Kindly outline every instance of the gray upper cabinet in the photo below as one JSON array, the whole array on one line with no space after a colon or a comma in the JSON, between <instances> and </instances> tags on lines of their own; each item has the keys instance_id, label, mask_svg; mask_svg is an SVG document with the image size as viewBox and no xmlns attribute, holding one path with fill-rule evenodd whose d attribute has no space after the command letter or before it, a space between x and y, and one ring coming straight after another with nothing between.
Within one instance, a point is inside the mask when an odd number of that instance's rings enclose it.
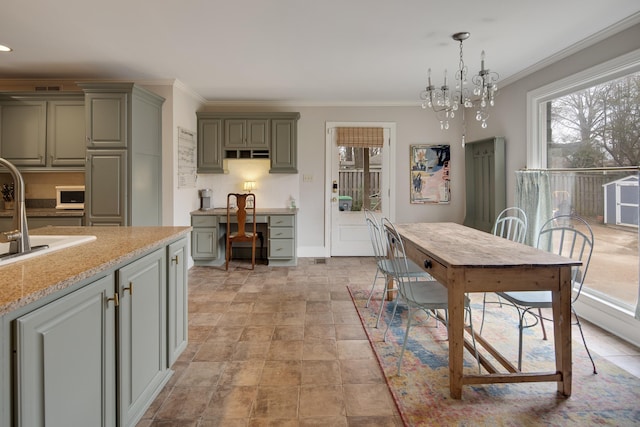
<instances>
[{"instance_id":1,"label":"gray upper cabinet","mask_svg":"<svg viewBox=\"0 0 640 427\"><path fill-rule=\"evenodd\" d=\"M85 107L83 98L76 100L54 100L48 102L47 149L49 159L51 166L84 166L86 149L85 144Z\"/></svg>"},{"instance_id":2,"label":"gray upper cabinet","mask_svg":"<svg viewBox=\"0 0 640 427\"><path fill-rule=\"evenodd\" d=\"M269 120L265 119L225 119L225 131L224 148L254 149L258 149L269 150Z\"/></svg>"},{"instance_id":3,"label":"gray upper cabinet","mask_svg":"<svg viewBox=\"0 0 640 427\"><path fill-rule=\"evenodd\" d=\"M49 96L32 95L10 96L10 100L0 101L0 155L20 167L60 167L83 168L85 159L85 138L84 99L77 95Z\"/></svg>"},{"instance_id":4,"label":"gray upper cabinet","mask_svg":"<svg viewBox=\"0 0 640 427\"><path fill-rule=\"evenodd\" d=\"M490 232L497 216L506 206L505 161L505 140L501 136L467 143L465 147L466 201L466 213L464 221L464 225L484 231Z\"/></svg>"},{"instance_id":5,"label":"gray upper cabinet","mask_svg":"<svg viewBox=\"0 0 640 427\"><path fill-rule=\"evenodd\" d=\"M99 92L97 93L87 93L85 98L86 102L86 117L87 147L94 148L127 148L127 109L128 93L123 93Z\"/></svg>"},{"instance_id":6,"label":"gray upper cabinet","mask_svg":"<svg viewBox=\"0 0 640 427\"><path fill-rule=\"evenodd\" d=\"M197 170L201 173L223 173L222 126L222 120L213 118L204 118L198 120L197 157Z\"/></svg>"},{"instance_id":7,"label":"gray upper cabinet","mask_svg":"<svg viewBox=\"0 0 640 427\"><path fill-rule=\"evenodd\" d=\"M297 119L274 119L272 122L272 140L270 156L270 160L271 164L270 173L297 173Z\"/></svg>"},{"instance_id":8,"label":"gray upper cabinet","mask_svg":"<svg viewBox=\"0 0 640 427\"><path fill-rule=\"evenodd\" d=\"M85 92L87 143L87 165L85 175L85 211L88 225L156 226L162 224L162 110L163 98L132 83L79 83Z\"/></svg>"},{"instance_id":9,"label":"gray upper cabinet","mask_svg":"<svg viewBox=\"0 0 640 427\"><path fill-rule=\"evenodd\" d=\"M197 168L198 173L223 173L223 158L269 158L271 162L270 173L297 173L297 122L300 117L299 113L278 112L270 113L242 113L198 112L198 139Z\"/></svg>"}]
</instances>

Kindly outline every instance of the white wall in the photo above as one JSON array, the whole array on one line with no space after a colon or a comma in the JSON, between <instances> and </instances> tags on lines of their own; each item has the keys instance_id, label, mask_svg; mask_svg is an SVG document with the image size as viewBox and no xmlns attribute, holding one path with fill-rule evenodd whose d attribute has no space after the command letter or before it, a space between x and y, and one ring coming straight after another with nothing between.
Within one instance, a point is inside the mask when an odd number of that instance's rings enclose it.
<instances>
[{"instance_id":1,"label":"white wall","mask_svg":"<svg viewBox=\"0 0 640 427\"><path fill-rule=\"evenodd\" d=\"M226 204L225 198L228 191L240 191L244 175L254 171L259 174L257 196L261 205L268 207L285 207L290 194L295 197L299 208L298 221L298 253L307 257L324 256L324 238L325 186L330 185L325 173L325 123L334 121L357 122L395 122L397 126L396 164L393 168L396 182L396 222L435 221L448 221L461 222L464 217L464 158L459 133L454 130L442 132L433 113L421 109L417 100L415 106L387 107L281 107L275 106L243 108L222 105L208 106L205 111L298 111L301 115L298 125L298 174L288 175L268 175L268 162L261 160L242 160L224 161L228 174L199 175L198 188L212 188L216 207ZM451 179L452 183L452 202L448 205L409 204L410 179L409 164L409 144L433 144L450 142L452 161ZM311 176L311 181L303 182L302 175Z\"/></svg>"}]
</instances>

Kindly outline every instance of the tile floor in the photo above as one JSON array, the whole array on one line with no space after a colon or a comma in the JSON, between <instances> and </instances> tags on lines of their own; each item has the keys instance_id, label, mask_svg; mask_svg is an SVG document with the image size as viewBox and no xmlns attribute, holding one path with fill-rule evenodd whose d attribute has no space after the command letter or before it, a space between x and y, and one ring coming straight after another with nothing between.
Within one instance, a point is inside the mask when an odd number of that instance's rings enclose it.
<instances>
[{"instance_id":1,"label":"tile floor","mask_svg":"<svg viewBox=\"0 0 640 427\"><path fill-rule=\"evenodd\" d=\"M161 426L167 427L260 426L402 426L401 421L345 286L369 288L376 270L373 258L329 258L325 264L314 264L311 259L300 259L297 267L289 268L258 265L254 271L246 270L239 264L232 264L229 273L218 268L194 267L189 271L189 345L173 368L175 373L140 421L138 427ZM591 349L640 377L640 349L623 342L597 328L587 324L584 330Z\"/></svg>"}]
</instances>

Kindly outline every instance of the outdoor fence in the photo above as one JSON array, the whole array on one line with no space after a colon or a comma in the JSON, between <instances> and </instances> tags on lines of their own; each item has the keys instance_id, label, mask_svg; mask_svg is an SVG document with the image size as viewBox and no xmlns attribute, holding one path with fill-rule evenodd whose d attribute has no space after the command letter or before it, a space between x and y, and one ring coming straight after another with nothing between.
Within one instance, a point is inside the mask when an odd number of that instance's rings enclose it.
<instances>
[{"instance_id":1,"label":"outdoor fence","mask_svg":"<svg viewBox=\"0 0 640 427\"><path fill-rule=\"evenodd\" d=\"M562 206L568 207L571 212L560 212L563 213L573 213L583 217L596 217L604 215L604 185L615 180L628 175L628 173L620 172L610 172L606 174L593 172L584 173L582 172L571 173L563 172L552 172L550 175L550 183L553 199L554 207L562 210Z\"/></svg>"},{"instance_id":2,"label":"outdoor fence","mask_svg":"<svg viewBox=\"0 0 640 427\"><path fill-rule=\"evenodd\" d=\"M339 182L340 196L348 196L352 198L352 210L361 210L362 206L364 186L364 171L361 169L354 169L352 170L343 170L339 171ZM378 170L369 172L370 186L370 195L379 194L380 190L381 172Z\"/></svg>"}]
</instances>

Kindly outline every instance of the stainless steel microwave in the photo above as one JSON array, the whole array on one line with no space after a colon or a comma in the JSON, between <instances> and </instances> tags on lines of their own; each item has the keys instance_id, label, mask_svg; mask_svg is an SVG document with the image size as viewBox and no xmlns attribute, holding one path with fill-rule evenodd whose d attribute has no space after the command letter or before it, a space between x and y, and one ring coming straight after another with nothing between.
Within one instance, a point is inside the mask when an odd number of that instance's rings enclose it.
<instances>
[{"instance_id":1,"label":"stainless steel microwave","mask_svg":"<svg viewBox=\"0 0 640 427\"><path fill-rule=\"evenodd\" d=\"M85 193L85 186L56 186L56 209L84 209Z\"/></svg>"}]
</instances>

